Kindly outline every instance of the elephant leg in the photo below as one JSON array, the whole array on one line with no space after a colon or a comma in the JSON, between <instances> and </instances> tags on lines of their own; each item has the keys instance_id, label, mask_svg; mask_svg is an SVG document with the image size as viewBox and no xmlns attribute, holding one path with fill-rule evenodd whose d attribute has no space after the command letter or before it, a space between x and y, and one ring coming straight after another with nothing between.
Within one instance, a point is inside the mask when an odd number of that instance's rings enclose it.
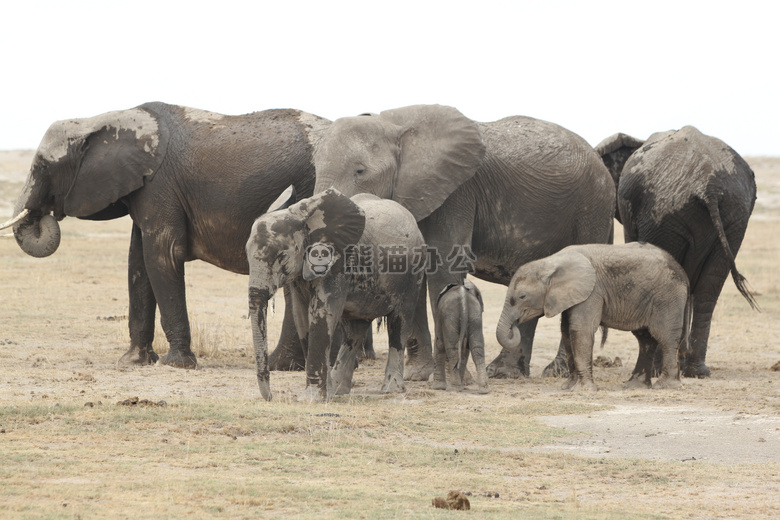
<instances>
[{"instance_id":1,"label":"elephant leg","mask_svg":"<svg viewBox=\"0 0 780 520\"><path fill-rule=\"evenodd\" d=\"M411 327L411 333L406 343L406 349L408 358L406 364L405 379L413 381L427 381L434 370L434 362L432 353L431 338L428 321L426 294L421 287L417 301L417 305L415 309L414 320Z\"/></svg>"},{"instance_id":2,"label":"elephant leg","mask_svg":"<svg viewBox=\"0 0 780 520\"><path fill-rule=\"evenodd\" d=\"M342 342L338 342L334 336L333 346L340 345L336 359L328 373L327 382L327 399L329 400L334 396L348 394L353 386L352 382L354 371L357 367L357 354L362 350L366 335L370 328L371 322L362 320L344 320L343 323L345 331Z\"/></svg>"},{"instance_id":3,"label":"elephant leg","mask_svg":"<svg viewBox=\"0 0 780 520\"><path fill-rule=\"evenodd\" d=\"M447 387L447 379L446 375L447 369L447 359L445 347L442 339L437 332L434 343L435 353L435 365L432 389L437 390L445 390Z\"/></svg>"},{"instance_id":4,"label":"elephant leg","mask_svg":"<svg viewBox=\"0 0 780 520\"><path fill-rule=\"evenodd\" d=\"M569 326L569 319L567 313L563 313L560 324L561 330L561 345L563 346L565 361L567 367L568 379L563 383L562 388L564 390L568 390L574 387L579 380L578 372L575 370L574 359L574 355L571 340Z\"/></svg>"},{"instance_id":5,"label":"elephant leg","mask_svg":"<svg viewBox=\"0 0 780 520\"><path fill-rule=\"evenodd\" d=\"M696 377L701 378L708 377L712 374L706 364L706 357L712 317L718 298L729 272L729 265L725 258L718 254L713 254L704 266L701 274L692 289L693 309L689 346L689 351L685 354L683 372L684 377Z\"/></svg>"},{"instance_id":6,"label":"elephant leg","mask_svg":"<svg viewBox=\"0 0 780 520\"><path fill-rule=\"evenodd\" d=\"M660 375L656 381L652 386L653 389L663 389L678 388L682 386L680 379L680 373L678 363L677 353L681 338L683 325L681 322L676 330L676 334L670 334L671 329L666 329L659 338L657 350L662 352L663 363Z\"/></svg>"},{"instance_id":7,"label":"elephant leg","mask_svg":"<svg viewBox=\"0 0 780 520\"><path fill-rule=\"evenodd\" d=\"M128 271L129 306L128 322L130 337L130 348L119 360L120 364L130 365L135 364L141 365L155 363L159 357L153 350L153 342L155 330L156 301L146 269L143 257L143 247L141 230L133 224L129 253Z\"/></svg>"},{"instance_id":8,"label":"elephant leg","mask_svg":"<svg viewBox=\"0 0 780 520\"><path fill-rule=\"evenodd\" d=\"M280 337L274 352L269 356L269 369L280 371L295 371L304 370L305 366L305 355L298 335L296 331L292 305L292 298L289 286L283 288L285 303L284 317Z\"/></svg>"},{"instance_id":9,"label":"elephant leg","mask_svg":"<svg viewBox=\"0 0 780 520\"><path fill-rule=\"evenodd\" d=\"M559 344L559 348L553 361L543 370L542 375L544 377L569 377L569 366L567 360L566 352L563 340L561 340Z\"/></svg>"},{"instance_id":10,"label":"elephant leg","mask_svg":"<svg viewBox=\"0 0 780 520\"><path fill-rule=\"evenodd\" d=\"M569 364L570 373L576 374L576 382L569 389L597 390L593 377L592 367L594 338L600 319L600 313L597 319L590 315L593 312L586 308L577 313L568 316L568 336L571 346L571 358L574 362Z\"/></svg>"},{"instance_id":11,"label":"elephant leg","mask_svg":"<svg viewBox=\"0 0 780 520\"><path fill-rule=\"evenodd\" d=\"M333 347L335 330L341 319L345 300L343 291L321 284L316 289L308 309L308 348L306 354L306 395L312 399L328 399L327 379L329 371L330 352Z\"/></svg>"},{"instance_id":12,"label":"elephant leg","mask_svg":"<svg viewBox=\"0 0 780 520\"><path fill-rule=\"evenodd\" d=\"M624 384L624 388L651 388L651 379L654 363L654 358L657 350L657 342L649 333L647 329L641 329L632 332L638 341L639 347L639 351L635 367L629 380Z\"/></svg>"},{"instance_id":13,"label":"elephant leg","mask_svg":"<svg viewBox=\"0 0 780 520\"><path fill-rule=\"evenodd\" d=\"M359 352L362 359L367 359L376 360L376 355L373 345L373 334L369 326L365 333L362 343L362 348Z\"/></svg>"},{"instance_id":14,"label":"elephant leg","mask_svg":"<svg viewBox=\"0 0 780 520\"><path fill-rule=\"evenodd\" d=\"M468 341L470 353L476 368L476 374L477 392L484 394L490 392L487 375L485 362L484 343L484 336L481 327L470 327L469 341ZM481 323L481 319L476 321Z\"/></svg>"},{"instance_id":15,"label":"elephant leg","mask_svg":"<svg viewBox=\"0 0 780 520\"><path fill-rule=\"evenodd\" d=\"M186 303L184 266L186 254L186 237L175 229L185 229L183 224L179 226L171 226L158 230L153 234L143 233L143 253L145 265L160 312L161 325L170 346L169 352L160 360L163 364L180 368L197 368L197 359L191 348L191 335Z\"/></svg>"},{"instance_id":16,"label":"elephant leg","mask_svg":"<svg viewBox=\"0 0 780 520\"><path fill-rule=\"evenodd\" d=\"M407 342L412 330L411 324L407 322L395 312L388 317L388 332L389 346L388 359L386 367L384 380L381 389L381 393L400 393L405 392L404 377L404 346Z\"/></svg>"},{"instance_id":17,"label":"elephant leg","mask_svg":"<svg viewBox=\"0 0 780 520\"><path fill-rule=\"evenodd\" d=\"M533 341L538 319L532 319L518 326L521 336L521 342L519 347L513 350L507 349L503 349L499 354L487 367L487 373L488 377L499 379L518 379L529 376L530 366L529 362L533 346Z\"/></svg>"}]
</instances>

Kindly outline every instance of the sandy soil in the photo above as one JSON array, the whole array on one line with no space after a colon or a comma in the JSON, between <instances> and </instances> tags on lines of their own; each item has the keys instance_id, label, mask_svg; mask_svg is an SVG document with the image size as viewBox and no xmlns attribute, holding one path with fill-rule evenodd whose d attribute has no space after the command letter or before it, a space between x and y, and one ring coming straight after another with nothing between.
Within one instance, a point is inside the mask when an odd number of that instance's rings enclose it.
<instances>
[{"instance_id":1,"label":"sandy soil","mask_svg":"<svg viewBox=\"0 0 780 520\"><path fill-rule=\"evenodd\" d=\"M130 224L128 218L107 222L63 221L63 241L59 251L47 259L31 259L22 253L11 238L0 241L0 406L56 400L113 403L136 395L149 400L259 398L251 351L251 334L246 317L246 279L198 261L187 265L188 305L196 338L203 343L199 370L187 371L161 366L132 368L118 367L115 362L127 348L127 314L126 263ZM728 280L713 322L708 360L714 376L705 380L685 380L683 389L671 391L625 391L620 387L629 377L636 355L636 342L630 334L612 330L606 348L597 354L623 359L623 367L595 369L599 393L576 394L560 391L561 380L539 378L542 369L554 357L559 337L557 320L541 320L536 337L531 379L520 381L491 381L492 393L484 397L468 393L466 398L481 402L566 401L598 404L609 409L582 415L542 416L540 422L579 433L556 444L533 449L607 458L614 457L736 464L773 461L780 462L780 372L770 369L780 358L777 339L780 335L780 245L776 239L780 224L780 158L750 158L757 175L760 197L736 264L751 283L764 312L753 312ZM32 152L0 152L0 220L8 218L29 166ZM500 351L494 333L506 289L477 280L485 295L486 309L483 319L487 357L492 360ZM375 336L379 359L358 368L354 393L378 394L386 357L386 339L383 333ZM303 374L274 372L270 383L277 399L294 399L303 388ZM424 402L432 395L427 382L409 383L407 393L398 400ZM269 322L271 336L280 327L281 310ZM281 295L277 295L277 309L281 309Z\"/></svg>"}]
</instances>

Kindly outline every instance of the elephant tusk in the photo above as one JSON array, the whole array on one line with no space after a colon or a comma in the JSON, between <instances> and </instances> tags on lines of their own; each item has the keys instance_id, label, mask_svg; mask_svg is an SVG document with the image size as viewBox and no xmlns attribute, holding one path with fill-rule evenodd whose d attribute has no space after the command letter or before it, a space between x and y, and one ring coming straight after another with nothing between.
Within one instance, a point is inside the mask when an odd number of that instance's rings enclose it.
<instances>
[{"instance_id":1,"label":"elephant tusk","mask_svg":"<svg viewBox=\"0 0 780 520\"><path fill-rule=\"evenodd\" d=\"M12 233L8 233L6 234L0 234L0 238L5 238L12 237L16 236Z\"/></svg>"},{"instance_id":2,"label":"elephant tusk","mask_svg":"<svg viewBox=\"0 0 780 520\"><path fill-rule=\"evenodd\" d=\"M0 226L0 230L7 228L12 226L26 217L29 213L29 209L25 209L15 217L7 221Z\"/></svg>"}]
</instances>

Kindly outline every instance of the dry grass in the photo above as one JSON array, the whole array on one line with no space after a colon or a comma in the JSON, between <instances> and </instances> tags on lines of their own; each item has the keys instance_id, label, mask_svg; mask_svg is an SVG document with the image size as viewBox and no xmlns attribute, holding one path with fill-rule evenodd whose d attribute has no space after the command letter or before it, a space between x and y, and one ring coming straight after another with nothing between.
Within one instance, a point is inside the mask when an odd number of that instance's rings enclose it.
<instances>
[{"instance_id":1,"label":"dry grass","mask_svg":"<svg viewBox=\"0 0 780 520\"><path fill-rule=\"evenodd\" d=\"M587 457L536 451L532 448L568 438L573 432L545 426L537 416L586 413L624 403L691 405L752 414L780 415L780 373L768 370L780 358L776 340L780 335L779 226L774 206L759 204L737 262L757 293L763 313L752 312L729 280L718 307L708 356L713 378L687 382L681 391L621 391L637 352L632 335L613 330L602 354L624 359L623 368L596 368L598 394L572 394L558 391L560 382L537 377L554 355L558 341L557 320L541 320L529 381L491 381L492 394L433 392L427 383L409 383L405 395L383 396L378 393L387 352L384 334L376 335L379 359L358 369L353 394L324 405L296 401L304 381L302 373L272 373L273 402L261 401L255 380L246 302L246 279L196 261L187 265L188 303L199 370L183 371L161 366L123 369L114 363L127 348L127 255L130 221L94 222L66 219L61 250L47 259L29 259L10 240L0 241L0 317L0 518L154 517L289 518L448 518L455 514L495 518L776 518L780 513L780 466ZM491 360L500 350L493 336L505 289L478 281L486 300L484 323L487 355ZM760 159L759 202L780 194L780 160ZM432 508L431 499L455 489L471 492L471 513L453 513ZM281 296L271 321L271 336L278 335L282 314ZM134 396L165 406L116 404ZM159 330L154 349L166 351ZM0 197L9 191L0 177Z\"/></svg>"}]
</instances>

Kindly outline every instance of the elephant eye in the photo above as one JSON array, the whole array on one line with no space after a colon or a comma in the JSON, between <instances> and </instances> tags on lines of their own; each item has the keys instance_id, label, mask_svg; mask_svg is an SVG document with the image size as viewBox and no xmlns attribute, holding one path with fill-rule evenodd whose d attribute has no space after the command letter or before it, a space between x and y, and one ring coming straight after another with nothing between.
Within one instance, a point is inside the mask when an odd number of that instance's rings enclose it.
<instances>
[{"instance_id":1,"label":"elephant eye","mask_svg":"<svg viewBox=\"0 0 780 520\"><path fill-rule=\"evenodd\" d=\"M526 298L526 294L522 294L517 297L521 300L524 300Z\"/></svg>"},{"instance_id":2,"label":"elephant eye","mask_svg":"<svg viewBox=\"0 0 780 520\"><path fill-rule=\"evenodd\" d=\"M365 172L365 169L360 168L362 169L356 169L356 174L361 174Z\"/></svg>"}]
</instances>

